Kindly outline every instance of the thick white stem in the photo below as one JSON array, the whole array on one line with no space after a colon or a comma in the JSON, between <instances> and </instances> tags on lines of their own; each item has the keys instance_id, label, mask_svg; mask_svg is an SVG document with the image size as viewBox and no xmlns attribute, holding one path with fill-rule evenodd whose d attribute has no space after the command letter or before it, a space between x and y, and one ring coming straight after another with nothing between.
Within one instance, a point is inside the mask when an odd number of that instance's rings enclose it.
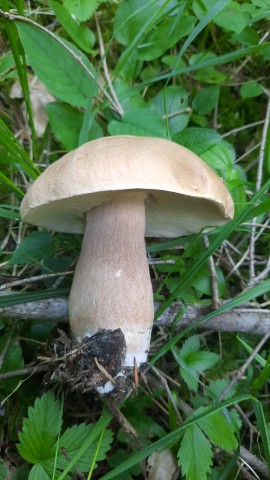
<instances>
[{"instance_id":1,"label":"thick white stem","mask_svg":"<svg viewBox=\"0 0 270 480\"><path fill-rule=\"evenodd\" d=\"M72 332L79 339L93 335L101 329L110 330L121 328L125 338L127 348L124 366L133 366L135 357L138 364L146 361L149 348L154 312L152 287L146 255L144 238L145 228L145 195L140 192L131 192L123 194L92 209L86 213L86 227L80 256L76 268L69 303L69 315Z\"/></svg>"}]
</instances>

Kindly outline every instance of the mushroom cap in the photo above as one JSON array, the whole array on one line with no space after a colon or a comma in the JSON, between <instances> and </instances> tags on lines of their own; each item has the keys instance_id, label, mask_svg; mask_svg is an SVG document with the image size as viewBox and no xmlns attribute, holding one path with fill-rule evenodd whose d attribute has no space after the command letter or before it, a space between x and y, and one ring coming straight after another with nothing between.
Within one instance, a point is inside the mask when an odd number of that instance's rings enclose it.
<instances>
[{"instance_id":1,"label":"mushroom cap","mask_svg":"<svg viewBox=\"0 0 270 480\"><path fill-rule=\"evenodd\" d=\"M106 137L89 142L70 152L48 167L31 186L21 205L21 215L24 221L54 231L73 233L84 233L85 212L102 203L120 195L127 195L131 191L144 191L146 195L146 236L172 238L197 232L206 227L211 227L223 224L233 217L233 201L222 180L196 155L187 149L173 142L164 139L129 136Z\"/></svg>"}]
</instances>

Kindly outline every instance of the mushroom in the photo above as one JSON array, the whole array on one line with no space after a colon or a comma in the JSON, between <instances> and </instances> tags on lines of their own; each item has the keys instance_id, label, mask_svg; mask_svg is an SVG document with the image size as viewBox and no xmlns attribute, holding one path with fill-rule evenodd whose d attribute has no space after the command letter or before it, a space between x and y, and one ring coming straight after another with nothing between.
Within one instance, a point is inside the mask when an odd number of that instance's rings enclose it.
<instances>
[{"instance_id":1,"label":"mushroom","mask_svg":"<svg viewBox=\"0 0 270 480\"><path fill-rule=\"evenodd\" d=\"M49 166L31 186L21 205L21 214L24 221L54 231L84 234L81 252L76 267L69 300L69 316L72 333L80 342L83 338L92 336L101 330L109 331L122 330L126 346L122 366L133 367L135 358L138 366L147 360L154 314L152 288L145 248L144 236L172 238L200 232L203 228L222 225L233 217L233 202L222 180L195 154L185 148L165 139L128 136L116 136L103 138L86 143Z\"/></svg>"}]
</instances>

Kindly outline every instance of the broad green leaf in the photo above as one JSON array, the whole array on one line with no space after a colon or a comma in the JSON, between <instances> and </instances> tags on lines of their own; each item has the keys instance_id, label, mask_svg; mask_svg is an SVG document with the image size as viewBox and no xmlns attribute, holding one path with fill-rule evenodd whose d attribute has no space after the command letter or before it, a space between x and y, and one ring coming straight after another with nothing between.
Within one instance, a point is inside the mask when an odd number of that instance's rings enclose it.
<instances>
[{"instance_id":1,"label":"broad green leaf","mask_svg":"<svg viewBox=\"0 0 270 480\"><path fill-rule=\"evenodd\" d=\"M55 253L55 241L53 236L47 232L43 232L37 231L32 233L27 237L23 239L21 243L12 256L9 262L10 265L18 264L22 265L28 263L39 262L51 256Z\"/></svg>"},{"instance_id":2,"label":"broad green leaf","mask_svg":"<svg viewBox=\"0 0 270 480\"><path fill-rule=\"evenodd\" d=\"M190 57L189 62L191 68L196 70L196 65L201 63L201 64L205 63L210 66L205 68L201 68L196 74L196 79L201 82L219 84L226 80L226 74L219 72L214 66L216 60L217 63L217 57L215 53L208 51L197 53Z\"/></svg>"},{"instance_id":3,"label":"broad green leaf","mask_svg":"<svg viewBox=\"0 0 270 480\"><path fill-rule=\"evenodd\" d=\"M66 104L58 102L50 102L46 107L51 127L55 135L68 151L75 149L79 146L80 133L82 128L84 116L84 113ZM102 137L103 133L101 128L96 121L94 121L91 128L90 133L87 140L93 140Z\"/></svg>"},{"instance_id":4,"label":"broad green leaf","mask_svg":"<svg viewBox=\"0 0 270 480\"><path fill-rule=\"evenodd\" d=\"M50 477L49 477L41 464L38 464L34 465L30 472L28 480L50 480Z\"/></svg>"},{"instance_id":5,"label":"broad green leaf","mask_svg":"<svg viewBox=\"0 0 270 480\"><path fill-rule=\"evenodd\" d=\"M99 4L100 4L107 0L65 0L65 6L69 11L71 15L72 15L80 22L88 20L94 12Z\"/></svg>"},{"instance_id":6,"label":"broad green leaf","mask_svg":"<svg viewBox=\"0 0 270 480\"><path fill-rule=\"evenodd\" d=\"M211 382L207 389L209 396L213 397L214 400L217 400L221 393L222 393L229 383L229 380L225 379L218 379ZM232 397L232 396L236 394L237 387L233 386L227 393L225 398L228 399Z\"/></svg>"},{"instance_id":7,"label":"broad green leaf","mask_svg":"<svg viewBox=\"0 0 270 480\"><path fill-rule=\"evenodd\" d=\"M212 295L212 286L209 271L209 269L200 269L193 278L190 283L190 287L191 286L195 289L198 296L202 294L204 294L210 296ZM221 296L224 289L224 278L221 270L217 267L215 268L216 274L217 284L219 296L220 294Z\"/></svg>"},{"instance_id":8,"label":"broad green leaf","mask_svg":"<svg viewBox=\"0 0 270 480\"><path fill-rule=\"evenodd\" d=\"M214 413L203 418L198 421L198 425L207 436L213 444L224 450L228 452L234 451L237 447L238 442L234 434L234 430L230 424L226 419L221 413Z\"/></svg>"},{"instance_id":9,"label":"broad green leaf","mask_svg":"<svg viewBox=\"0 0 270 480\"><path fill-rule=\"evenodd\" d=\"M7 480L8 476L8 472L7 468L3 465L2 460L0 460L0 480Z\"/></svg>"},{"instance_id":10,"label":"broad green leaf","mask_svg":"<svg viewBox=\"0 0 270 480\"><path fill-rule=\"evenodd\" d=\"M144 30L142 33L146 33L145 30L145 26L148 20L154 17L158 12L158 6L156 1L151 1L147 3L143 0L125 0L120 3L118 10L117 9L114 21L114 35L117 41L123 45L128 46L140 32Z\"/></svg>"},{"instance_id":11,"label":"broad green leaf","mask_svg":"<svg viewBox=\"0 0 270 480\"><path fill-rule=\"evenodd\" d=\"M195 22L195 18L191 16L183 15L181 10L175 16L169 16L164 18L162 22L158 24L156 28L152 30L144 38L142 43L138 45L138 48L136 57L141 60L149 61L159 57L177 43L180 39L189 34L193 27Z\"/></svg>"},{"instance_id":12,"label":"broad green leaf","mask_svg":"<svg viewBox=\"0 0 270 480\"><path fill-rule=\"evenodd\" d=\"M146 109L135 109L127 112L124 116L121 121L112 120L108 126L108 130L111 135L132 135L157 137L161 137L166 138L165 124L161 116L156 112Z\"/></svg>"},{"instance_id":13,"label":"broad green leaf","mask_svg":"<svg viewBox=\"0 0 270 480\"><path fill-rule=\"evenodd\" d=\"M55 0L50 0L50 4L55 13L57 18L64 28L69 35L73 40L81 49L87 53L91 53L95 42L95 36L93 32L85 25L81 24L77 21L73 17L66 7L67 2L66 0L64 5ZM92 2L88 1L88 5Z\"/></svg>"},{"instance_id":14,"label":"broad green leaf","mask_svg":"<svg viewBox=\"0 0 270 480\"><path fill-rule=\"evenodd\" d=\"M199 351L200 347L200 341L198 336L196 335L192 335L194 336L190 336L184 343L180 350L179 355L183 358L187 357L193 353Z\"/></svg>"},{"instance_id":15,"label":"broad green leaf","mask_svg":"<svg viewBox=\"0 0 270 480\"><path fill-rule=\"evenodd\" d=\"M258 45L259 41L259 34L254 28L247 26L240 34L236 34L232 36L232 37L235 42L239 42L247 46L251 46Z\"/></svg>"},{"instance_id":16,"label":"broad green leaf","mask_svg":"<svg viewBox=\"0 0 270 480\"><path fill-rule=\"evenodd\" d=\"M228 7L223 10L222 12L218 13L214 19L214 23L226 30L232 31L236 33L240 33L248 24L250 19L250 15L242 9L238 2L231 1Z\"/></svg>"},{"instance_id":17,"label":"broad green leaf","mask_svg":"<svg viewBox=\"0 0 270 480\"><path fill-rule=\"evenodd\" d=\"M59 37L54 36L48 31L38 26L21 22L16 22L17 27L21 41L26 52L29 63L40 80L47 88L51 93L61 100L75 106L86 107L97 89L95 81L96 74L88 60L80 51L70 44Z\"/></svg>"},{"instance_id":18,"label":"broad green leaf","mask_svg":"<svg viewBox=\"0 0 270 480\"><path fill-rule=\"evenodd\" d=\"M219 142L221 137L215 130L204 128L191 127L186 129L174 136L174 141L179 144L191 150L199 155L208 150L214 145Z\"/></svg>"},{"instance_id":19,"label":"broad green leaf","mask_svg":"<svg viewBox=\"0 0 270 480\"><path fill-rule=\"evenodd\" d=\"M212 457L213 455L210 443L207 439L202 431L196 423L187 428L183 437L180 448L178 452L178 462L181 467L183 475L185 475L187 480L207 480L207 475L210 471L212 464Z\"/></svg>"},{"instance_id":20,"label":"broad green leaf","mask_svg":"<svg viewBox=\"0 0 270 480\"><path fill-rule=\"evenodd\" d=\"M211 86L201 89L195 96L192 103L192 107L199 113L197 114L204 115L210 113L215 107L217 104L219 98L220 88L216 86Z\"/></svg>"},{"instance_id":21,"label":"broad green leaf","mask_svg":"<svg viewBox=\"0 0 270 480\"><path fill-rule=\"evenodd\" d=\"M246 83L240 87L240 94L243 99L256 97L260 96L263 92L263 89L259 83L255 81L251 81L251 82Z\"/></svg>"},{"instance_id":22,"label":"broad green leaf","mask_svg":"<svg viewBox=\"0 0 270 480\"><path fill-rule=\"evenodd\" d=\"M216 364L219 359L219 355L212 352L200 351L191 354L184 358L184 360L187 366L194 370L198 372L202 372L210 368L214 365Z\"/></svg>"},{"instance_id":23,"label":"broad green leaf","mask_svg":"<svg viewBox=\"0 0 270 480\"><path fill-rule=\"evenodd\" d=\"M198 388L199 376L198 374L210 368L219 360L219 356L217 354L210 352L200 351L199 337L195 335L188 338L184 343L180 351L175 348L173 350L174 355L176 359L180 366L180 372L182 377L188 385L191 390L197 391Z\"/></svg>"},{"instance_id":24,"label":"broad green leaf","mask_svg":"<svg viewBox=\"0 0 270 480\"><path fill-rule=\"evenodd\" d=\"M250 209L245 219L245 221L252 220L250 219L258 217L261 215L268 214L270 210L270 199L268 200L262 201L260 204Z\"/></svg>"},{"instance_id":25,"label":"broad green leaf","mask_svg":"<svg viewBox=\"0 0 270 480\"><path fill-rule=\"evenodd\" d=\"M186 127L189 120L189 113L184 111L189 107L188 100L188 94L184 88L180 86L170 86L160 92L154 97L153 102L153 108L155 108L163 118L167 117L170 132L171 136L175 136L179 132L183 130Z\"/></svg>"},{"instance_id":26,"label":"broad green leaf","mask_svg":"<svg viewBox=\"0 0 270 480\"><path fill-rule=\"evenodd\" d=\"M28 418L24 418L22 429L18 436L20 442L17 446L19 453L24 459L30 463L40 463L49 458L54 457L56 453L55 440L60 431L62 423L62 414L59 400L56 400L52 392L48 392L43 394L41 398L36 399L33 407L29 407L28 412Z\"/></svg>"},{"instance_id":27,"label":"broad green leaf","mask_svg":"<svg viewBox=\"0 0 270 480\"><path fill-rule=\"evenodd\" d=\"M206 151L201 153L201 158L212 168L216 171L225 172L234 165L235 160L236 156L233 146L224 140L220 140L219 142L212 146Z\"/></svg>"}]
</instances>

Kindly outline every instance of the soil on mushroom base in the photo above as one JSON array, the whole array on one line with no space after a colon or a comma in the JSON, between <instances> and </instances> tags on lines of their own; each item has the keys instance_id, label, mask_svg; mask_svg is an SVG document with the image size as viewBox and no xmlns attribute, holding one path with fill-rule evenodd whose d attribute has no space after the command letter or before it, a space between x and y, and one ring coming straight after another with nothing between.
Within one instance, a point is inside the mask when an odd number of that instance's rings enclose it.
<instances>
[{"instance_id":1,"label":"soil on mushroom base","mask_svg":"<svg viewBox=\"0 0 270 480\"><path fill-rule=\"evenodd\" d=\"M136 382L137 371L136 367L123 367L122 362L125 357L126 348L125 339L121 329L115 330L101 330L91 337L85 337L81 342L75 341L68 337L65 332L59 330L59 336L50 349L50 369L47 373L45 379L46 384L58 382L70 390L80 393L92 392L100 395L113 397L116 401L120 401L127 397L136 390ZM140 365L140 372L147 371L147 364Z\"/></svg>"}]
</instances>

